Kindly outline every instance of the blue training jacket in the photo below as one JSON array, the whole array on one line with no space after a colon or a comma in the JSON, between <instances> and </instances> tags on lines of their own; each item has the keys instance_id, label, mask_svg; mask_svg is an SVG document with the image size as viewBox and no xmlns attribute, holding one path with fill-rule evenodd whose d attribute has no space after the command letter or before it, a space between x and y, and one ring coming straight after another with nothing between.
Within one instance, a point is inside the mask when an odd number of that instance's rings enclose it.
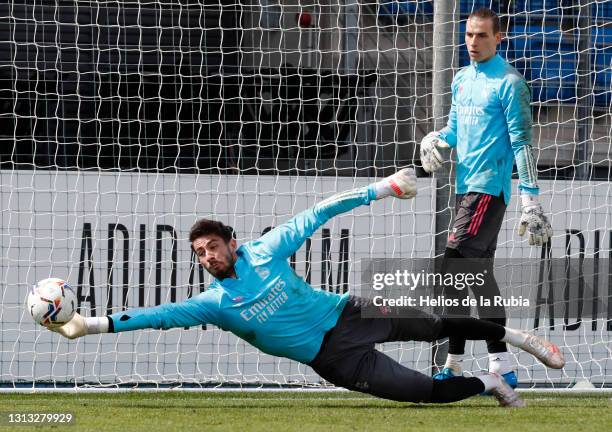
<instances>
[{"instance_id":1,"label":"blue training jacket","mask_svg":"<svg viewBox=\"0 0 612 432\"><path fill-rule=\"evenodd\" d=\"M519 191L538 195L537 173L532 154L531 141L532 120L530 103L531 99L530 89L524 78L510 65L497 54L485 62L475 62L459 71L455 76L451 85L452 95L452 103L447 126L440 131L441 137L452 147L456 148L457 165L456 182L456 193L479 192L497 196L503 192L506 204L510 202L511 190L511 178L514 160L516 160L519 179Z\"/></svg>"},{"instance_id":2,"label":"blue training jacket","mask_svg":"<svg viewBox=\"0 0 612 432\"><path fill-rule=\"evenodd\" d=\"M325 333L334 327L348 299L348 292L342 295L314 289L295 273L287 259L323 224L338 214L349 211L358 206L368 204L376 198L374 187L370 186L334 195L303 212L257 239L242 245L237 250L237 260L235 264L237 279L229 278L213 281L208 290L183 302L166 304L150 308L134 309L110 315L115 332L149 328L164 329L199 325L209 323L231 332L268 354L285 357L304 363L312 361L319 351Z\"/></svg>"}]
</instances>

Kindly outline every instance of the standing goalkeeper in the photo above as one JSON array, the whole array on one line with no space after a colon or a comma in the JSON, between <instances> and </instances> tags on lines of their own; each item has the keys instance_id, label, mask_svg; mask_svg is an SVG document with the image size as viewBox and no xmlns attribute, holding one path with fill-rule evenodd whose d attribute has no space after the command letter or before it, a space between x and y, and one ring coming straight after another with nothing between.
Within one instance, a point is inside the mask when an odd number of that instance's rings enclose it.
<instances>
[{"instance_id":1,"label":"standing goalkeeper","mask_svg":"<svg viewBox=\"0 0 612 432\"><path fill-rule=\"evenodd\" d=\"M529 245L541 245L549 240L552 234L551 226L538 201L537 171L532 153L530 90L524 78L495 51L501 40L499 18L492 10L484 8L472 13L467 19L465 39L471 63L456 74L451 85L452 101L447 127L438 132L431 132L422 141L420 151L423 168L428 172L433 172L440 168L443 160L437 148L456 148L456 191L455 220L448 239L443 264L443 272L453 273L462 271L461 258L479 259L489 276L484 287L474 294L489 297L501 294L493 276L493 261L498 235L511 194L511 178L514 161L517 166L522 207L522 214L519 225L519 235L529 232ZM506 343L489 339L487 343L489 354L489 371L502 374L511 386L516 386L516 376L508 356ZM448 355L444 369L434 377L441 380L461 374L461 361L464 353L465 337L450 337ZM479 316L505 326L505 311L501 308L479 311ZM459 307L446 310L451 315L469 315L469 309ZM448 292L450 297L457 292Z\"/></svg>"},{"instance_id":2,"label":"standing goalkeeper","mask_svg":"<svg viewBox=\"0 0 612 432\"><path fill-rule=\"evenodd\" d=\"M375 344L390 341L433 341L439 338L460 335L469 339L488 339L503 340L533 354L549 367L562 368L565 360L556 346L537 337L492 323L471 318L443 318L414 309L411 318L362 318L361 310L372 306L366 300L346 294L342 295L311 288L291 267L287 259L321 226L336 215L385 197L410 198L416 196L416 178L412 169L404 169L389 177L369 186L337 194L306 210L257 239L238 246L230 228L221 222L204 219L195 222L190 233L190 241L200 263L215 279L206 291L183 302L119 312L106 317L83 317L78 314L56 331L69 338L104 332L119 332L150 328L162 329L191 326L210 323L235 334L266 353L291 359L310 365L319 375L336 385L393 400L420 402L452 402L486 391L492 391L502 406L519 407L524 403L498 374L491 373L476 377L457 377L443 381L435 381L429 376L402 366L375 348Z\"/></svg>"}]
</instances>

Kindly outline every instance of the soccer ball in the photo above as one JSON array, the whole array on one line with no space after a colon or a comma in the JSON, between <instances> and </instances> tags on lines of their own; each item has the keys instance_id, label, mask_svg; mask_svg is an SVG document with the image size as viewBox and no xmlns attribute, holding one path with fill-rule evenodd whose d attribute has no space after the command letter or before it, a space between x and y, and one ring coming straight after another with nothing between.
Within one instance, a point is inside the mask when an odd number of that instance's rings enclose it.
<instances>
[{"instance_id":1,"label":"soccer ball","mask_svg":"<svg viewBox=\"0 0 612 432\"><path fill-rule=\"evenodd\" d=\"M34 321L39 324L48 328L57 328L62 326L74 316L77 305L77 300L75 292L72 289L65 281L57 278L49 278L40 281L32 287L27 299L27 307Z\"/></svg>"}]
</instances>

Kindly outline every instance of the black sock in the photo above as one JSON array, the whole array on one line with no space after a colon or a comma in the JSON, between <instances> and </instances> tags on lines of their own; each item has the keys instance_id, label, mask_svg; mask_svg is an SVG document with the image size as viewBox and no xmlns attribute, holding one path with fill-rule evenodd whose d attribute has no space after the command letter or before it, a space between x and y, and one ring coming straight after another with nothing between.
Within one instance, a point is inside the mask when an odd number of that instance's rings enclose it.
<instances>
[{"instance_id":1,"label":"black sock","mask_svg":"<svg viewBox=\"0 0 612 432\"><path fill-rule=\"evenodd\" d=\"M487 344L488 352L491 353L507 352L508 351L506 343L502 342L498 339L487 339ZM484 320L487 321L494 323L505 327L506 323L506 317L502 318L488 318Z\"/></svg>"},{"instance_id":2,"label":"black sock","mask_svg":"<svg viewBox=\"0 0 612 432\"><path fill-rule=\"evenodd\" d=\"M488 321L472 318L451 318L441 317L443 325L439 338L450 337L469 340L481 340L500 341L505 335L505 328L498 324Z\"/></svg>"},{"instance_id":3,"label":"black sock","mask_svg":"<svg viewBox=\"0 0 612 432\"><path fill-rule=\"evenodd\" d=\"M485 389L485 385L480 379L473 377L454 377L444 380L433 380L433 386L429 403L446 403L458 401L483 392Z\"/></svg>"}]
</instances>

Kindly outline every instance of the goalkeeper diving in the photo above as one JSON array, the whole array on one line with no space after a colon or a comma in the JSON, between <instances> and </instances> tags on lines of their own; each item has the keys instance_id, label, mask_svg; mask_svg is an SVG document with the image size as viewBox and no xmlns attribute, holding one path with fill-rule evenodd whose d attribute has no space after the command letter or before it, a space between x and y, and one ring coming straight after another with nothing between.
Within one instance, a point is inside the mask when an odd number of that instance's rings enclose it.
<instances>
[{"instance_id":1,"label":"goalkeeper diving","mask_svg":"<svg viewBox=\"0 0 612 432\"><path fill-rule=\"evenodd\" d=\"M83 317L77 313L67 324L55 330L69 339L97 333L115 333L149 328L164 329L211 324L236 335L266 353L291 359L310 366L323 378L335 385L396 401L435 403L453 402L487 391L492 392L502 406L519 407L525 405L517 393L496 373L486 373L477 377L456 377L441 381L403 366L375 348L375 344L394 341L431 341L455 335L475 340L500 340L529 352L547 366L558 369L564 367L564 358L557 346L534 335L470 317L446 318L415 309L412 318L363 318L360 309L371 306L368 300L347 293L340 294L314 289L295 273L287 260L317 229L335 216L386 197L413 198L418 191L414 170L406 168L378 182L331 196L256 239L238 246L231 228L218 221L200 219L191 228L189 240L199 262L214 278L207 291L181 302L118 312L106 317Z\"/></svg>"}]
</instances>

